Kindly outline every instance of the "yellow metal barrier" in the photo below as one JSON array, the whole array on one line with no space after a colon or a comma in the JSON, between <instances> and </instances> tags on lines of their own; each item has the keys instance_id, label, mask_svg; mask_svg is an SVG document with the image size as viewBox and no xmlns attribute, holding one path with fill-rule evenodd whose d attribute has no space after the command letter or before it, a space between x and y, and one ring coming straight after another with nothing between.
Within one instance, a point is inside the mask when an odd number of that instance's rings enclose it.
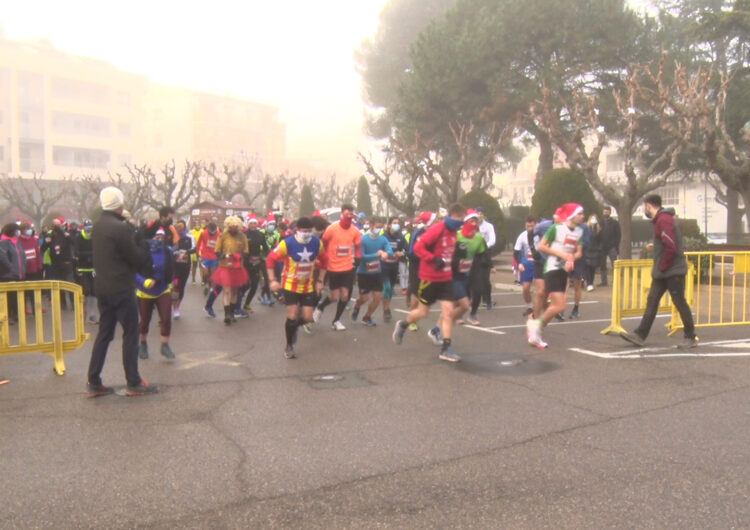
<instances>
[{"instance_id":1,"label":"yellow metal barrier","mask_svg":"<svg viewBox=\"0 0 750 530\"><path fill-rule=\"evenodd\" d=\"M72 283L59 281L35 281L33 282L14 282L0 283L0 355L24 353L46 353L54 357L54 369L57 374L64 375L65 367L63 357L64 353L77 349L90 337L85 331L83 310L84 302L82 287ZM64 340L60 295L62 291L73 292L75 330L74 339ZM11 326L9 320L9 293L16 293L18 343L11 344ZM27 326L28 316L26 310L26 292L33 295L33 314L35 326L35 339L30 342ZM51 309L50 314L51 340L45 340L45 313L43 309L43 292L51 292Z\"/></svg>"},{"instance_id":2,"label":"yellow metal barrier","mask_svg":"<svg viewBox=\"0 0 750 530\"><path fill-rule=\"evenodd\" d=\"M649 259L628 260L618 260L614 262L612 297L611 322L609 326L600 332L601 334L622 333L627 331L622 325L622 318L629 316L641 316L645 310L652 281L651 273L653 266L653 260ZM666 292L661 301L658 311L660 313L673 313L673 321L666 325L672 333L676 330L670 328L676 317L679 322L679 316L673 306L670 295ZM686 299L690 305L693 295L693 279L694 270L690 266L686 280Z\"/></svg>"},{"instance_id":3,"label":"yellow metal barrier","mask_svg":"<svg viewBox=\"0 0 750 530\"><path fill-rule=\"evenodd\" d=\"M696 328L750 324L750 313L748 306L748 277L750 273L750 251L733 251L707 251L685 252L686 256L695 272L696 281L690 281L689 285L695 287L694 303L689 302L693 311ZM673 311L672 320L668 325L671 335L683 327L677 312Z\"/></svg>"}]
</instances>

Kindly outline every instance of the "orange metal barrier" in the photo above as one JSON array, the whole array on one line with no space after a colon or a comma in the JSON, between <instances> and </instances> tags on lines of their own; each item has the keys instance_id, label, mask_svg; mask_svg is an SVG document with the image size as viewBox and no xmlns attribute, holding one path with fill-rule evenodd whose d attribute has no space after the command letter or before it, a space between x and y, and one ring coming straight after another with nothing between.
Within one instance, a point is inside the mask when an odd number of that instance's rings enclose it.
<instances>
[{"instance_id":1,"label":"orange metal barrier","mask_svg":"<svg viewBox=\"0 0 750 530\"><path fill-rule=\"evenodd\" d=\"M77 349L89 338L89 334L85 332L83 308L83 292L81 287L73 283L58 281L37 281L33 282L14 282L0 283L0 355L26 353L46 353L54 357L54 369L57 374L64 375L65 367L63 357L64 353ZM74 296L74 314L75 330L73 339L65 340L63 334L63 324L60 295L62 291L72 292ZM8 306L9 293L16 293L18 342L12 344ZM26 293L32 293L34 302L33 318L35 326L34 340L30 340L27 326L29 319L26 310ZM46 315L43 311L43 292L51 292L51 310ZM50 340L45 340L45 315L51 327Z\"/></svg>"}]
</instances>

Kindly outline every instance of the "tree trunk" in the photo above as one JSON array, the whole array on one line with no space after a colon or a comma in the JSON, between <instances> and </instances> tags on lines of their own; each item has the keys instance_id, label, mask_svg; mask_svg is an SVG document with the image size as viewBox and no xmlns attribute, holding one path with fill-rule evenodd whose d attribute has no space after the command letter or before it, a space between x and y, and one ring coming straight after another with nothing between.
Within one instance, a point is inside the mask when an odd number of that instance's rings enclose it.
<instances>
[{"instance_id":1,"label":"tree trunk","mask_svg":"<svg viewBox=\"0 0 750 530\"><path fill-rule=\"evenodd\" d=\"M548 135L539 132L536 137L540 150L536 175L535 188L539 186L545 174L553 169L554 155L553 147L550 139Z\"/></svg>"},{"instance_id":2,"label":"tree trunk","mask_svg":"<svg viewBox=\"0 0 750 530\"><path fill-rule=\"evenodd\" d=\"M624 259L632 259L632 220L633 204L623 198L616 206L621 233L621 238L619 250L619 258Z\"/></svg>"},{"instance_id":3,"label":"tree trunk","mask_svg":"<svg viewBox=\"0 0 750 530\"><path fill-rule=\"evenodd\" d=\"M726 207L727 211L726 215L727 233L727 242L729 243L737 239L742 232L742 216L743 212L739 207L739 199L740 195L737 191L727 188L726 191Z\"/></svg>"},{"instance_id":4,"label":"tree trunk","mask_svg":"<svg viewBox=\"0 0 750 530\"><path fill-rule=\"evenodd\" d=\"M741 221L743 212L745 217L746 223L746 233L750 233L750 188L742 193L742 197L744 202L744 209L739 209L740 214L739 217L740 219L739 224L740 232L742 229L742 223ZM738 238L742 238L742 234L738 233ZM744 239L743 243L748 243Z\"/></svg>"}]
</instances>

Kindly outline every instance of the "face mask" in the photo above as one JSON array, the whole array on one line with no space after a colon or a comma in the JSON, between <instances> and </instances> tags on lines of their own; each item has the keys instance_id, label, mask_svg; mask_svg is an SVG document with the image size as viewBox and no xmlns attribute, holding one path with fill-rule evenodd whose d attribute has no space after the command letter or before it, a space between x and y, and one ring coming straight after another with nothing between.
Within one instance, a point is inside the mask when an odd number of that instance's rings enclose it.
<instances>
[{"instance_id":1,"label":"face mask","mask_svg":"<svg viewBox=\"0 0 750 530\"><path fill-rule=\"evenodd\" d=\"M365 224L363 228L365 232L366 232L370 231L370 227L371 228L369 224Z\"/></svg>"},{"instance_id":2,"label":"face mask","mask_svg":"<svg viewBox=\"0 0 750 530\"><path fill-rule=\"evenodd\" d=\"M313 232L304 232L298 231L296 235L299 242L306 245L307 244L311 242L313 236Z\"/></svg>"},{"instance_id":3,"label":"face mask","mask_svg":"<svg viewBox=\"0 0 750 530\"><path fill-rule=\"evenodd\" d=\"M475 224L471 223L464 223L463 227L462 228L462 234L467 238L473 238L474 236L477 232L477 227Z\"/></svg>"},{"instance_id":4,"label":"face mask","mask_svg":"<svg viewBox=\"0 0 750 530\"><path fill-rule=\"evenodd\" d=\"M397 233L400 232L401 228L401 227L398 223L392 225L391 229L393 233Z\"/></svg>"},{"instance_id":5,"label":"face mask","mask_svg":"<svg viewBox=\"0 0 750 530\"><path fill-rule=\"evenodd\" d=\"M378 228L374 227L370 230L370 236L374 239L378 238L380 234L380 230Z\"/></svg>"},{"instance_id":6,"label":"face mask","mask_svg":"<svg viewBox=\"0 0 750 530\"><path fill-rule=\"evenodd\" d=\"M445 220L445 225L446 229L447 229L454 232L461 228L463 224L463 221L454 219L451 217L446 217Z\"/></svg>"},{"instance_id":7,"label":"face mask","mask_svg":"<svg viewBox=\"0 0 750 530\"><path fill-rule=\"evenodd\" d=\"M26 230L25 230L24 234L29 237L33 235L33 231L34 230L28 229Z\"/></svg>"},{"instance_id":8,"label":"face mask","mask_svg":"<svg viewBox=\"0 0 750 530\"><path fill-rule=\"evenodd\" d=\"M20 231L16 231L13 236L15 238L21 237L20 236Z\"/></svg>"},{"instance_id":9,"label":"face mask","mask_svg":"<svg viewBox=\"0 0 750 530\"><path fill-rule=\"evenodd\" d=\"M267 233L269 233L270 234L275 232L275 225L268 225L266 229Z\"/></svg>"},{"instance_id":10,"label":"face mask","mask_svg":"<svg viewBox=\"0 0 750 530\"><path fill-rule=\"evenodd\" d=\"M162 240L152 239L150 243L150 247L152 252L157 251L162 249L164 244Z\"/></svg>"}]
</instances>

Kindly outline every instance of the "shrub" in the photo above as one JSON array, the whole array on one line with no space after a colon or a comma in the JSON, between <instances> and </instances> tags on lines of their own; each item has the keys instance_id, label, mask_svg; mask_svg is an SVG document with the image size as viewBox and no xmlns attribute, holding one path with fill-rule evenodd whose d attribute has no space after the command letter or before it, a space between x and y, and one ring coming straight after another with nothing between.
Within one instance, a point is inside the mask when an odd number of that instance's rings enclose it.
<instances>
[{"instance_id":1,"label":"shrub","mask_svg":"<svg viewBox=\"0 0 750 530\"><path fill-rule=\"evenodd\" d=\"M480 190L473 190L462 196L459 200L460 203L468 208L474 208L481 206L485 208L485 218L495 227L496 243L491 252L493 255L499 253L504 249L506 244L505 229L505 217L496 199L484 191Z\"/></svg>"},{"instance_id":2,"label":"shrub","mask_svg":"<svg viewBox=\"0 0 750 530\"><path fill-rule=\"evenodd\" d=\"M563 204L573 202L581 204L584 208L586 216L595 213L601 219L601 208L584 176L580 173L567 168L553 169L545 174L542 181L536 188L532 199L531 214L550 219L557 208Z\"/></svg>"}]
</instances>

